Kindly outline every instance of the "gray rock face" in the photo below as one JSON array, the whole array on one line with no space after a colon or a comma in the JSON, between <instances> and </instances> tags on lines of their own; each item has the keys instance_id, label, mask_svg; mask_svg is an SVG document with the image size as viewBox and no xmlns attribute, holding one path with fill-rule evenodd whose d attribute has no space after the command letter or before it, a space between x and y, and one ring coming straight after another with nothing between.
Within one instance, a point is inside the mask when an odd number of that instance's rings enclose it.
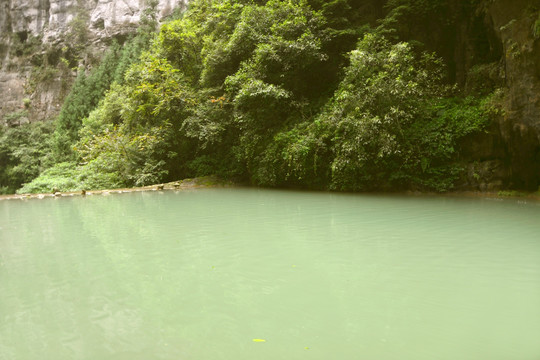
<instances>
[{"instance_id":1,"label":"gray rock face","mask_svg":"<svg viewBox=\"0 0 540 360\"><path fill-rule=\"evenodd\" d=\"M7 115L17 113L25 114L18 117L18 122L36 121L51 118L57 114L65 94L66 84L73 82L74 72L51 75L47 83L33 84L31 72L39 68L45 60L44 49L54 47L58 49L65 45L71 45L67 36L73 29L74 20L83 16L84 20L83 26L86 31L87 45L95 54L100 54L112 37L124 36L135 31L140 20L142 13L150 0L0 0L0 95L0 125L5 124ZM157 11L158 20L162 20L178 8L184 8L189 0L159 0ZM32 48L32 40L38 44Z\"/></svg>"},{"instance_id":2,"label":"gray rock face","mask_svg":"<svg viewBox=\"0 0 540 360\"><path fill-rule=\"evenodd\" d=\"M9 32L20 33L27 32L35 36L42 35L45 41L55 41L62 38L70 23L77 15L82 6L90 17L89 31L97 38L109 37L122 32L129 32L139 22L142 11L147 4L147 0L91 0L87 1L73 0L0 0L0 29L2 33ZM171 14L174 9L186 4L187 0L159 0L158 8L158 18L161 19Z\"/></svg>"}]
</instances>

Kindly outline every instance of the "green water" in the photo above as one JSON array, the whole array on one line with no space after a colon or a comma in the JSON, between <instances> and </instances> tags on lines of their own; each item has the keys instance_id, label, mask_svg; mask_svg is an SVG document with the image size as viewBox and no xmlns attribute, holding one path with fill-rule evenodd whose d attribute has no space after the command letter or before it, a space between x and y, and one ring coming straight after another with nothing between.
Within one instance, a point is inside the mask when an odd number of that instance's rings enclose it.
<instances>
[{"instance_id":1,"label":"green water","mask_svg":"<svg viewBox=\"0 0 540 360\"><path fill-rule=\"evenodd\" d=\"M508 200L329 194L241 189L213 189L180 192L148 193L0 202L0 360L37 359L134 359L253 360L274 359L452 360L540 360L540 204Z\"/></svg>"}]
</instances>

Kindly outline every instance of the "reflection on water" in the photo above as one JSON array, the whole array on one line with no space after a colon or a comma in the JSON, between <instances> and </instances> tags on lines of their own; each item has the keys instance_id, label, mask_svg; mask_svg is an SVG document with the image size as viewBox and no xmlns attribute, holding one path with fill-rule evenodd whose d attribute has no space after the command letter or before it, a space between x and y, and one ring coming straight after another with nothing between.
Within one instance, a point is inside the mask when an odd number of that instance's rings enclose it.
<instances>
[{"instance_id":1,"label":"reflection on water","mask_svg":"<svg viewBox=\"0 0 540 360\"><path fill-rule=\"evenodd\" d=\"M197 360L300 359L529 360L540 360L540 207L538 203L433 197L378 196L235 189L206 190L0 202L0 359L192 359Z\"/></svg>"}]
</instances>

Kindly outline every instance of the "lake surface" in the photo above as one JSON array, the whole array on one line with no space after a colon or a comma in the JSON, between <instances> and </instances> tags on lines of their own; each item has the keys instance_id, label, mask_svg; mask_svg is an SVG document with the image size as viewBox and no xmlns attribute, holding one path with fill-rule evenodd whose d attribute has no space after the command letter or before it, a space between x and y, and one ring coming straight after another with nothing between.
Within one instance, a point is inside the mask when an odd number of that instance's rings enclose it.
<instances>
[{"instance_id":1,"label":"lake surface","mask_svg":"<svg viewBox=\"0 0 540 360\"><path fill-rule=\"evenodd\" d=\"M110 359L277 360L284 359L443 360L540 360L540 204L512 200L362 195L240 189L209 189L192 191L139 193L71 198L0 201L0 360L71 359L106 360Z\"/></svg>"}]
</instances>

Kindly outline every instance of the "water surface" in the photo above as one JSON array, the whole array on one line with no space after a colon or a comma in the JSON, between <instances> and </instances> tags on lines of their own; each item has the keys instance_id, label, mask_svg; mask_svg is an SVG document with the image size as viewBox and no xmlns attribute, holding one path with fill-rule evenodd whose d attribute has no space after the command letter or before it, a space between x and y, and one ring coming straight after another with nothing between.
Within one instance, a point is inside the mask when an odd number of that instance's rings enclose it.
<instances>
[{"instance_id":1,"label":"water surface","mask_svg":"<svg viewBox=\"0 0 540 360\"><path fill-rule=\"evenodd\" d=\"M0 202L0 359L129 359L258 360L273 359L460 360L540 360L540 204L508 200L330 194L242 189L209 189L195 191L136 193L117 195Z\"/></svg>"}]
</instances>

